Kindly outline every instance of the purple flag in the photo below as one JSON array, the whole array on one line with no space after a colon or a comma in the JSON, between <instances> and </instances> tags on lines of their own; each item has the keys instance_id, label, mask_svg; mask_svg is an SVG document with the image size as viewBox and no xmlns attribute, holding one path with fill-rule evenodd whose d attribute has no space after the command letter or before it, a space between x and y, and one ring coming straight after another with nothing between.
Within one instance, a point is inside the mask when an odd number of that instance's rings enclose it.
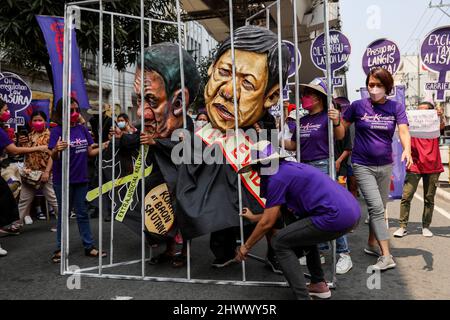
<instances>
[{"instance_id":1,"label":"purple flag","mask_svg":"<svg viewBox=\"0 0 450 320\"><path fill-rule=\"evenodd\" d=\"M55 105L60 98L62 98L63 86L63 55L64 33L64 18L48 16L35 16L44 35L51 63L52 69L54 89L54 101ZM79 50L77 44L75 30L72 30L72 44L71 87L71 96L77 99L80 105L80 108L89 109L89 103L86 91L80 60Z\"/></svg>"},{"instance_id":2,"label":"purple flag","mask_svg":"<svg viewBox=\"0 0 450 320\"><path fill-rule=\"evenodd\" d=\"M394 199L401 199L402 195L404 181L406 174L406 169L404 164L401 160L401 157L403 150L399 137L397 133L395 133L393 139L392 145L393 155L392 153L393 161L393 167L391 179L390 197ZM398 102L405 106L405 86L399 85L395 87L395 91L393 95L388 97L391 99ZM366 88L361 88L360 92L363 99L371 97L370 96Z\"/></svg>"}]
</instances>

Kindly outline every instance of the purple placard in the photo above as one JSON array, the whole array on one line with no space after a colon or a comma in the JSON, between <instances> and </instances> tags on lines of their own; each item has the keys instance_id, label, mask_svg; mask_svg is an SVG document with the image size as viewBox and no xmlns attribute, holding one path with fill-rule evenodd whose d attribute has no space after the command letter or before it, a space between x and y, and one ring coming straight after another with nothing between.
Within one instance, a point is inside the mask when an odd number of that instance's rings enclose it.
<instances>
[{"instance_id":1,"label":"purple placard","mask_svg":"<svg viewBox=\"0 0 450 320\"><path fill-rule=\"evenodd\" d=\"M11 128L17 131L17 126L22 126L25 124L25 120L23 116L19 116L18 113L23 110L24 110L30 105L32 97L32 93L30 88L18 75L11 73L6 73L4 74L0 74L0 98L7 103L9 109L11 113L11 118L8 122Z\"/></svg>"},{"instance_id":2,"label":"purple placard","mask_svg":"<svg viewBox=\"0 0 450 320\"><path fill-rule=\"evenodd\" d=\"M396 43L387 39L379 39L369 44L363 56L362 65L364 71L366 75L374 68L381 67L389 71L393 76L399 68L401 60L401 56L399 48Z\"/></svg>"},{"instance_id":3,"label":"purple placard","mask_svg":"<svg viewBox=\"0 0 450 320\"><path fill-rule=\"evenodd\" d=\"M55 105L62 96L63 86L63 55L64 33L64 18L48 16L36 16L36 17L44 36L50 58L52 69L54 89L54 103ZM85 109L89 108L89 103L87 95L82 71L80 61L79 50L77 44L75 30L72 30L72 39L71 92L71 96L77 99L81 108Z\"/></svg>"},{"instance_id":4,"label":"purple placard","mask_svg":"<svg viewBox=\"0 0 450 320\"><path fill-rule=\"evenodd\" d=\"M393 159L393 167L391 179L390 197L394 199L400 199L402 195L404 181L406 174L406 168L404 164L401 160L401 156L403 151L402 145L397 133L393 137L392 147L393 153L392 155ZM405 106L406 101L405 98L405 86L399 85L395 87L395 91L393 95L389 96L389 99L399 102ZM363 99L371 97L370 96L366 88L361 88L360 92Z\"/></svg>"},{"instance_id":5,"label":"purple placard","mask_svg":"<svg viewBox=\"0 0 450 320\"><path fill-rule=\"evenodd\" d=\"M421 46L421 59L423 64L429 69L439 74L439 78L437 83L425 83L425 90L437 91L436 101L445 101L445 93L450 90L450 82L446 82L446 76L448 71L450 71L450 26L444 26L431 31L424 39Z\"/></svg>"},{"instance_id":6,"label":"purple placard","mask_svg":"<svg viewBox=\"0 0 450 320\"><path fill-rule=\"evenodd\" d=\"M349 58L351 51L351 46L349 41L347 37L342 33L333 29L330 33L331 57L331 69L333 72L338 70L342 68L347 62ZM313 41L311 48L311 58L315 66L321 70L326 71L326 49L324 43L324 32Z\"/></svg>"},{"instance_id":7,"label":"purple placard","mask_svg":"<svg viewBox=\"0 0 450 320\"><path fill-rule=\"evenodd\" d=\"M291 60L288 72L288 78L289 78L295 75L295 46L292 42L285 40L283 40L283 42L288 48L290 52ZM298 48L297 52L298 60L298 68L300 68L302 60L302 58L300 50Z\"/></svg>"}]
</instances>

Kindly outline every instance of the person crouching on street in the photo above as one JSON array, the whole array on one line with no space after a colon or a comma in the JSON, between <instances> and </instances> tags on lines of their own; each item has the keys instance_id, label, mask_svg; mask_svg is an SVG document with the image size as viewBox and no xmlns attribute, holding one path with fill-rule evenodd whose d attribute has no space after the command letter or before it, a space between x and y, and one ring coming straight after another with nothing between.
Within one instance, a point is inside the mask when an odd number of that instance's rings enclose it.
<instances>
[{"instance_id":1,"label":"person crouching on street","mask_svg":"<svg viewBox=\"0 0 450 320\"><path fill-rule=\"evenodd\" d=\"M244 260L251 249L273 226L280 214L280 209L283 204L296 215L298 220L278 231L272 239L272 244L284 275L297 299L308 299L312 296L324 299L331 297L331 293L324 278L324 273L321 266L318 244L336 239L344 235L356 227L361 215L359 206L352 194L332 180L318 169L306 164L286 161L277 153L272 151L272 147L268 141L260 141L251 148L251 161L240 169L241 174L251 169L257 171L261 177L261 196L267 199L263 214L255 215L246 207L243 211L242 216L253 222L257 222L255 229L245 243L237 249L236 260L240 261ZM302 248L307 255L307 265L312 277L310 286L306 287L305 280L296 253Z\"/></svg>"}]
</instances>

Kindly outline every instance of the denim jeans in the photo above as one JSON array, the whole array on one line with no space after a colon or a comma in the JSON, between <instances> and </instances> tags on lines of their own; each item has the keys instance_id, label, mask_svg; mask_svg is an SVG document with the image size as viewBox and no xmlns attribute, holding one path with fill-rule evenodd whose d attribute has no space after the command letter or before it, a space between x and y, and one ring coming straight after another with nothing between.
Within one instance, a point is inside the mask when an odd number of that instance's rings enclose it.
<instances>
[{"instance_id":1,"label":"denim jeans","mask_svg":"<svg viewBox=\"0 0 450 320\"><path fill-rule=\"evenodd\" d=\"M350 250L348 246L347 236L345 235L336 239L336 252L337 254L344 253L350 253ZM309 165L310 165L318 169L324 173L328 175L329 175L329 159L321 159L323 160L318 160L305 163ZM319 250L322 251L329 250L329 246L328 243L322 243L320 244L319 245Z\"/></svg>"},{"instance_id":2,"label":"denim jeans","mask_svg":"<svg viewBox=\"0 0 450 320\"><path fill-rule=\"evenodd\" d=\"M306 256L308 270L311 272L311 283L318 283L324 281L324 273L321 266L320 257L317 244L322 242L331 241L340 237L350 230L345 230L341 232L328 232L322 231L315 227L310 218L306 218L297 221L280 230L271 240L273 248L277 257L284 275L295 295L297 299L309 299L309 295L302 270L298 260L296 252L300 249L308 252Z\"/></svg>"},{"instance_id":3,"label":"denim jeans","mask_svg":"<svg viewBox=\"0 0 450 320\"><path fill-rule=\"evenodd\" d=\"M82 240L83 245L85 249L91 249L94 244L94 240L91 232L89 218L85 201L88 188L88 183L79 183L77 184L70 184L69 191L69 208L74 208L76 213L76 217L80 235ZM58 211L57 238L57 248L61 250L61 210L62 186L55 184L54 187L58 203L59 210Z\"/></svg>"}]
</instances>

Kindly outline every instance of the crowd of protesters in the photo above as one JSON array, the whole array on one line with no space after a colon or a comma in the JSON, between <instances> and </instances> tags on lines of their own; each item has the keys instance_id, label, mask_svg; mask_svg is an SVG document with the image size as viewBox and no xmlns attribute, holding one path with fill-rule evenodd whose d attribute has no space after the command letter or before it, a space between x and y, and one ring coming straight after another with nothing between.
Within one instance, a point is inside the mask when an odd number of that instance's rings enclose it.
<instances>
[{"instance_id":1,"label":"crowd of protesters","mask_svg":"<svg viewBox=\"0 0 450 320\"><path fill-rule=\"evenodd\" d=\"M430 229L437 183L443 168L440 156L438 139L410 138L405 106L387 98L395 85L392 76L386 69L376 68L367 75L366 87L371 97L350 103L345 97L334 99L332 107L328 105L329 92L326 84L320 77L300 86L302 111L298 113L294 104L286 105L285 131L279 135L291 157L281 161L279 172L262 180L262 194L268 200L263 215L256 215L246 208L243 217L255 223L256 227L245 243L238 247L234 238L228 256L212 264L216 267L224 267L233 262L243 260L252 246L272 229L281 211L292 211L293 220L269 239L268 262L274 271L284 274L297 297L304 298L310 295L327 299L330 295L321 266L324 262L324 252L329 249L329 241L336 240L337 274L346 274L353 266L347 237L359 226L360 210L356 199L359 195L367 205L368 213L369 235L364 252L377 258L372 267L382 271L395 268L396 264L390 250L390 234L385 221L386 204L388 199L393 165L392 141L396 129L403 147L402 159L407 171L400 208L400 227L393 235L400 238L406 235L411 201L421 178L424 186L423 237L433 236ZM35 214L40 219L53 215L57 217L56 230L56 247L51 260L57 264L61 259L62 151L70 149L69 207L76 219L85 255L91 257L107 256L96 248L89 218L95 216L95 208L87 208L86 195L91 186L96 157L101 149L106 148L113 135L133 134L138 131L125 113L118 113L114 120L111 116L111 107L105 104L100 116L98 103L89 109L90 120L84 121L77 99L72 98L70 105L70 141L62 141L62 101L58 101L52 115L52 127L45 113L37 111L31 115L27 130L16 133L7 126L10 115L7 104L0 99L0 154L2 161L2 176L0 180L0 233L17 235L32 222L31 213L36 194L42 194L49 206L45 217L38 205ZM16 168L21 181L20 191L4 178L8 167ZM200 129L210 122L207 111L199 110L195 118L195 128ZM299 265L307 265L312 277L311 285L306 289ZM335 138L334 148L335 160L331 163L328 132L331 128ZM176 252L176 245L183 241L178 237L167 242L168 250ZM173 267L185 266L185 250L181 259L173 260ZM436 109L432 102L419 103L419 109ZM213 243L226 241L219 232L210 238ZM330 165L336 168L336 181L329 180ZM296 116L300 116L300 141L297 140ZM261 171L261 164L257 161L251 164L254 171ZM300 163L296 163L298 142L300 146ZM150 263L160 263L164 257L159 255ZM25 155L17 163L11 160L17 155ZM444 125L442 111L436 110L442 121L441 130ZM0 256L6 256L8 252L0 247ZM263 159L272 157L265 148ZM381 117L383 121L382 127L378 122ZM112 217L105 215L106 222ZM329 128L330 119L334 127ZM99 147L100 139L104 145ZM254 127L258 131L258 122Z\"/></svg>"}]
</instances>

